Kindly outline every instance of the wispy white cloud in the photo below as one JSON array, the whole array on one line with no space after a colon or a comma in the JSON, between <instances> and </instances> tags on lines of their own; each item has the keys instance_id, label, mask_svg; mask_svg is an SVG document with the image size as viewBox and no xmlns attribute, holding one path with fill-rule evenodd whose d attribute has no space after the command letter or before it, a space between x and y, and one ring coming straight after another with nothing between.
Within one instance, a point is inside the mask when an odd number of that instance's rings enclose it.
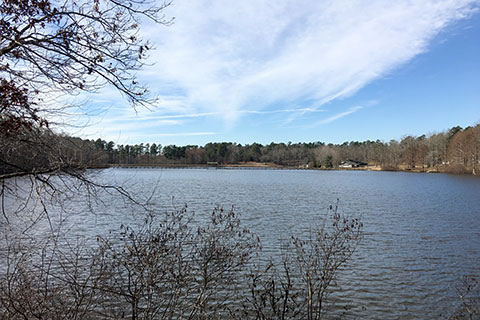
<instances>
[{"instance_id":1,"label":"wispy white cloud","mask_svg":"<svg viewBox=\"0 0 480 320\"><path fill-rule=\"evenodd\" d=\"M181 137L200 136L207 136L214 135L217 133L215 132L182 132L180 133L158 133L152 134L152 136L159 137Z\"/></svg>"},{"instance_id":2,"label":"wispy white cloud","mask_svg":"<svg viewBox=\"0 0 480 320\"><path fill-rule=\"evenodd\" d=\"M151 133L147 134L143 133L133 133L128 135L128 137L122 138L117 138L117 140L113 139L118 144L127 143L125 144L138 143L152 141L158 141L158 139L172 138L199 137L205 137L210 136L217 135L217 132L211 132L205 131L207 132L187 132L165 133Z\"/></svg>"},{"instance_id":3,"label":"wispy white cloud","mask_svg":"<svg viewBox=\"0 0 480 320\"><path fill-rule=\"evenodd\" d=\"M165 14L176 17L175 24L170 27L152 26L145 31L145 37L154 38L156 49L151 58L155 65L144 73L143 77L152 84L159 83L161 99L160 111L181 113L170 117L184 117L188 114L203 116L221 116L228 121L233 121L246 114L275 112L274 108L288 110L289 105L304 103L305 110L290 111L289 121L293 121L298 115L313 111L329 101L351 95L372 81L381 77L420 54L428 50L428 44L437 34L456 21L469 17L480 3L474 0L424 0L420 1L348 0L323 1L295 0L277 2L265 0L221 1L195 0L176 0ZM324 120L334 121L360 109L352 109Z\"/></svg>"},{"instance_id":4,"label":"wispy white cloud","mask_svg":"<svg viewBox=\"0 0 480 320\"><path fill-rule=\"evenodd\" d=\"M73 134L76 135L91 139L96 139L100 137L105 140L109 141L113 141L117 144L128 144L153 141L158 141L158 139L167 138L196 137L203 137L215 135L219 133L212 131L176 131L172 129L170 130L160 127L156 130L145 130L143 124L139 126L137 122L135 127L128 125L113 125L105 127L92 126L88 126L80 128Z\"/></svg>"},{"instance_id":5,"label":"wispy white cloud","mask_svg":"<svg viewBox=\"0 0 480 320\"><path fill-rule=\"evenodd\" d=\"M107 118L101 114L101 122L106 125L112 125L117 124L126 128L129 126L138 128L138 124L137 121L142 121L142 127L173 125L178 125L183 123L182 120L195 118L214 117L222 117L222 112L185 113L165 114L163 110L155 112L151 112L148 110L143 110L136 114L134 110L123 108L121 108L115 111L118 113L114 115L109 114ZM283 114L314 113L324 112L326 110L309 108L296 108L291 109L265 110L239 110L235 111L239 116L251 114L256 115Z\"/></svg>"},{"instance_id":6,"label":"wispy white cloud","mask_svg":"<svg viewBox=\"0 0 480 320\"><path fill-rule=\"evenodd\" d=\"M338 113L325 119L318 121L311 126L316 126L324 124L328 124L344 117L363 109L363 107L361 106L357 106L350 108L344 112Z\"/></svg>"}]
</instances>

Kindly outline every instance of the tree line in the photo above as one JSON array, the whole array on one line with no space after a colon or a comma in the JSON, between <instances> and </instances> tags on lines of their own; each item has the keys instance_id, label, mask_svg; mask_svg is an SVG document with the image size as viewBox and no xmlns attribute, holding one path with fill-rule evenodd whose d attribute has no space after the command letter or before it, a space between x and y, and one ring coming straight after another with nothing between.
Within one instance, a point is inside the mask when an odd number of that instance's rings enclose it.
<instances>
[{"instance_id":1,"label":"tree line","mask_svg":"<svg viewBox=\"0 0 480 320\"><path fill-rule=\"evenodd\" d=\"M253 162L259 162L288 167L329 168L338 167L342 161L351 160L365 163L383 170L407 170L478 174L480 167L480 124L463 128L457 126L439 133L417 136L406 136L399 140L383 141L353 141L340 144L328 144L321 142L298 143L242 144L227 142L208 143L203 146L193 145L180 146L174 145L162 145L161 143L117 144L100 139L93 140L83 139L62 134L56 134L50 130L39 128L32 130L17 131L15 135L2 135L0 147L0 177L5 178L21 175L104 167L111 165L204 165L215 163L226 165Z\"/></svg>"},{"instance_id":2,"label":"tree line","mask_svg":"<svg viewBox=\"0 0 480 320\"><path fill-rule=\"evenodd\" d=\"M478 174L480 167L480 124L464 128L457 126L442 132L427 135L415 136L408 135L399 140L383 141L353 141L340 144L327 144L323 142L295 143L272 143L264 145L258 143L242 144L227 142L208 143L203 146L193 145L184 146L143 143L133 145L121 144L116 145L113 141L108 142L102 139L81 141L90 145L90 154L96 152L99 157L96 162L97 165L118 164L144 165L153 164L185 164L200 165L214 162L221 164L236 164L246 162L261 162L284 166L300 166L314 168L335 168L344 160L353 160L380 167L384 170L424 170L448 172Z\"/></svg>"}]
</instances>

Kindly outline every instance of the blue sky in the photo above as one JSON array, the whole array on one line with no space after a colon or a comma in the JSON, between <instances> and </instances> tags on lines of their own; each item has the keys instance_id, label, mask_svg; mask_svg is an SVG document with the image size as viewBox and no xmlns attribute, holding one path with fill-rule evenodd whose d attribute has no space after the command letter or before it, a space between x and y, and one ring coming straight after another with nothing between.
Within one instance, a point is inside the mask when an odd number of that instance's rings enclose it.
<instances>
[{"instance_id":1,"label":"blue sky","mask_svg":"<svg viewBox=\"0 0 480 320\"><path fill-rule=\"evenodd\" d=\"M172 6L165 10L166 17L175 17L175 23L167 27L147 23L142 27L143 38L151 40L156 49L151 52L150 61L154 65L142 71L139 76L159 98L152 110L140 109L136 112L110 88L88 98L89 126L71 133L88 138L101 138L119 143L202 144L213 141L228 141L242 143L299 142L320 141L335 143L354 140L399 139L406 134L417 135L439 131L458 125L467 126L480 122L480 1L461 0L383 1L278 1L256 0L233 1L175 0Z\"/></svg>"}]
</instances>

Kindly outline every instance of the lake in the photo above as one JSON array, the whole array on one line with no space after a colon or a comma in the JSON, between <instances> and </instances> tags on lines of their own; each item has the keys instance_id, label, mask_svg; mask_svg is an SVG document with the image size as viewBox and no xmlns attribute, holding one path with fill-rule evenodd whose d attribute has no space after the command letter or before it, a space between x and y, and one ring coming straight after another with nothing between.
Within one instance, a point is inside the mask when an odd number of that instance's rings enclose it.
<instances>
[{"instance_id":1,"label":"lake","mask_svg":"<svg viewBox=\"0 0 480 320\"><path fill-rule=\"evenodd\" d=\"M185 204L199 216L210 214L214 207L229 208L233 206L246 226L259 235L265 251L272 255L278 254L281 244L292 235L304 235L315 225L320 225L328 207L339 199L339 210L351 216L360 217L364 225L364 237L351 261L342 273L338 284L340 288L335 297L340 308L347 306L346 318L391 319L431 319L448 318L459 302L456 287L460 284L463 275L480 275L480 181L478 177L437 174L425 174L394 172L289 170L231 169L166 169L152 168L124 169L117 168L89 172L98 182L112 184L121 183L136 196L149 199L150 205L160 210L170 210L175 207L180 208ZM120 200L103 195L103 205L97 204L97 215L85 214L74 222L73 233L79 235L100 233L106 229L116 228L123 223L134 223L136 216ZM78 200L72 208L83 205Z\"/></svg>"}]
</instances>

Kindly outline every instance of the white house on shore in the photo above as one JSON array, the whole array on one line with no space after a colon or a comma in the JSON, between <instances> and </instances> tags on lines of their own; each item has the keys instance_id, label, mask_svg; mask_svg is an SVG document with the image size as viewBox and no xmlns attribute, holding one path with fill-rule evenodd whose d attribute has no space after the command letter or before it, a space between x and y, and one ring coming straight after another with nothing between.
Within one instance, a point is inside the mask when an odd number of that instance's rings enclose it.
<instances>
[{"instance_id":1,"label":"white house on shore","mask_svg":"<svg viewBox=\"0 0 480 320\"><path fill-rule=\"evenodd\" d=\"M363 167L367 166L367 163L362 162L354 160L344 160L346 161L342 161L339 166L341 168L354 168Z\"/></svg>"}]
</instances>

